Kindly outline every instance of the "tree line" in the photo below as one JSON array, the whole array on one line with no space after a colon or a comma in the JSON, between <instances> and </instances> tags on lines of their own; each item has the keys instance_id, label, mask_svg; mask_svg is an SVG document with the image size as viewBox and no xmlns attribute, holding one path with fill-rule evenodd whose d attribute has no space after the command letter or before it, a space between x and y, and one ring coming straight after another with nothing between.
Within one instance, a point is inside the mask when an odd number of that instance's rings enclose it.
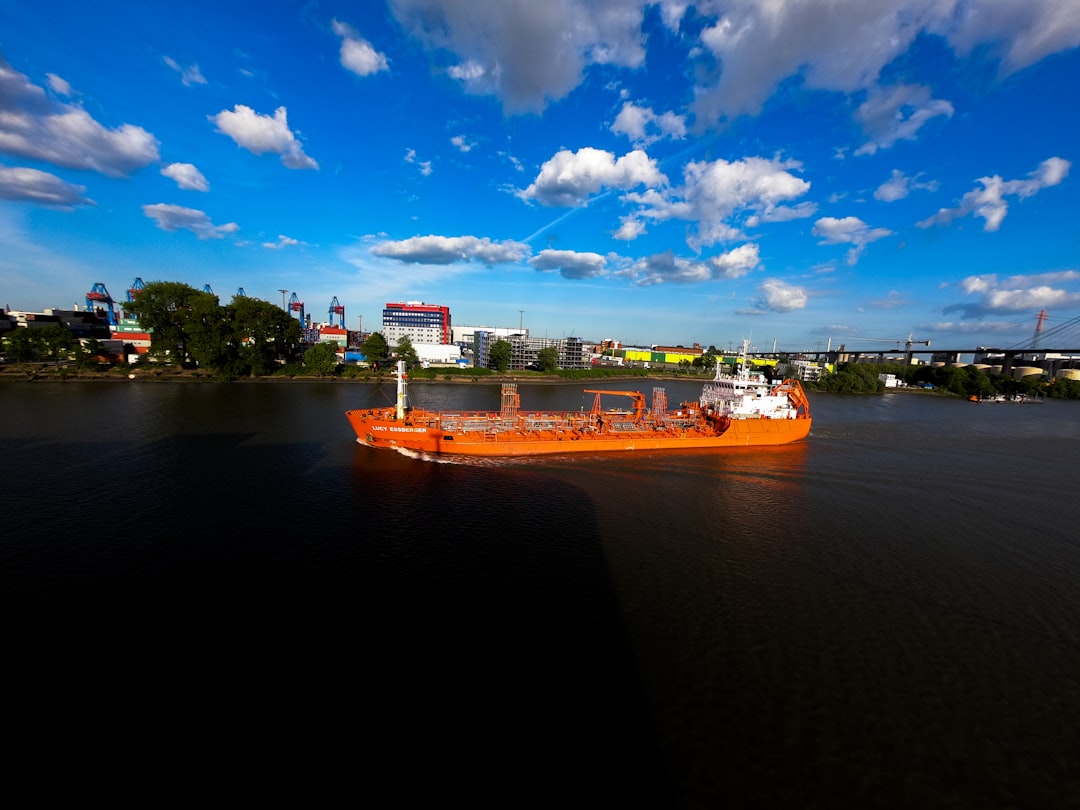
<instances>
[{"instance_id":1,"label":"tree line","mask_svg":"<svg viewBox=\"0 0 1080 810\"><path fill-rule=\"evenodd\" d=\"M1001 394L1008 397L1027 396L1044 396L1080 400L1080 381L1060 379L1047 381L1035 375L1017 380L1008 375L990 374L974 366L907 366L900 364L871 364L845 363L838 365L834 373L825 375L817 381L806 384L814 389L839 393L882 393L887 389L878 375L893 374L907 386L928 388L967 398L973 397L984 398Z\"/></svg>"}]
</instances>

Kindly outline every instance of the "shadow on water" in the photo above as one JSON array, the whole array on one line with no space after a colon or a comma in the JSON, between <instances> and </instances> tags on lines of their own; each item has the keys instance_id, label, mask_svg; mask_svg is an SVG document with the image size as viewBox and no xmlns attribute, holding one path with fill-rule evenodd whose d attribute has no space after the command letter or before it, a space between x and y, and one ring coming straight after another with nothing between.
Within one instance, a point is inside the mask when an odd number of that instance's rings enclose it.
<instances>
[{"instance_id":1,"label":"shadow on water","mask_svg":"<svg viewBox=\"0 0 1080 810\"><path fill-rule=\"evenodd\" d=\"M584 493L535 471L497 470L427 463L357 447L328 460L322 447L258 441L251 433L177 435L150 443L89 443L76 448L36 438L12 443L7 457L17 465L48 457L61 466L91 457L109 472L98 484L58 474L47 502L10 481L0 505L23 520L2 546L6 648L26 651L17 668L22 684L44 700L42 719L100 716L170 756L193 734L204 757L240 755L323 769L363 769L373 785L390 786L401 800L454 794L516 806L574 798L577 803L670 806L670 790L603 557L595 516Z\"/></svg>"}]
</instances>

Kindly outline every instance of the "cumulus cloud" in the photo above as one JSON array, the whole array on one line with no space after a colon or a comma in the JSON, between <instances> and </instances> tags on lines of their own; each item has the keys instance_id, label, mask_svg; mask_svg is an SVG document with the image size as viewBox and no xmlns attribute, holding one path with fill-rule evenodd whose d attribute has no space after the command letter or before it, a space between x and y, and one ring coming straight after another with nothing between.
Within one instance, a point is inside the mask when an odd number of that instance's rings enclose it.
<instances>
[{"instance_id":1,"label":"cumulus cloud","mask_svg":"<svg viewBox=\"0 0 1080 810\"><path fill-rule=\"evenodd\" d=\"M153 135L140 127L128 123L112 129L104 127L77 105L56 103L47 97L46 92L0 58L0 152L35 160L40 160L67 168L96 171L111 177L126 177L159 158L159 143Z\"/></svg>"},{"instance_id":2,"label":"cumulus cloud","mask_svg":"<svg viewBox=\"0 0 1080 810\"><path fill-rule=\"evenodd\" d=\"M470 236L451 237L432 235L413 237L399 241L387 241L375 246L370 252L375 255L394 259L406 263L444 265L459 262L478 262L489 266L497 264L520 262L530 254L531 250L527 244L510 240L495 243L487 237L481 238Z\"/></svg>"},{"instance_id":3,"label":"cumulus cloud","mask_svg":"<svg viewBox=\"0 0 1080 810\"><path fill-rule=\"evenodd\" d=\"M536 256L529 260L529 264L539 271L558 271L565 279L582 279L606 275L606 258L597 253L562 250L545 249Z\"/></svg>"},{"instance_id":4,"label":"cumulus cloud","mask_svg":"<svg viewBox=\"0 0 1080 810\"><path fill-rule=\"evenodd\" d=\"M208 82L202 74L197 64L190 65L186 67L182 66L169 56L164 56L163 61L172 69L180 74L182 83L186 86L190 86L193 84L205 84Z\"/></svg>"},{"instance_id":5,"label":"cumulus cloud","mask_svg":"<svg viewBox=\"0 0 1080 810\"><path fill-rule=\"evenodd\" d=\"M899 85L886 88L876 88L870 91L866 100L855 110L855 118L862 128L869 141L855 151L856 155L873 154L879 149L891 148L898 140L914 140L922 127L931 119L938 116L951 117L954 111L953 105L948 101L930 98L930 88L911 85Z\"/></svg>"},{"instance_id":6,"label":"cumulus cloud","mask_svg":"<svg viewBox=\"0 0 1080 810\"><path fill-rule=\"evenodd\" d=\"M747 243L720 255L707 260L714 270L714 276L731 279L745 276L760 264L759 247L754 243Z\"/></svg>"},{"instance_id":7,"label":"cumulus cloud","mask_svg":"<svg viewBox=\"0 0 1080 810\"><path fill-rule=\"evenodd\" d=\"M161 174L174 180L181 189L208 192L210 187L208 181L194 165L189 163L170 163L161 170Z\"/></svg>"},{"instance_id":8,"label":"cumulus cloud","mask_svg":"<svg viewBox=\"0 0 1080 810\"><path fill-rule=\"evenodd\" d=\"M1080 45L1080 5L1052 0L999 0L993 4L944 2L937 0L887 0L879 3L862 0L806 0L796 3L762 3L758 0L698 0L695 11L704 19L716 19L701 32L701 44L714 69L702 71L693 110L700 122L711 123L758 112L780 83L796 76L806 88L852 93L876 86L882 69L907 50L919 35L940 35L963 57L982 45L1001 58L1002 71L1006 74L1036 62L1047 55ZM885 136L907 137L932 116L949 114L941 104L917 105L893 128L881 130Z\"/></svg>"},{"instance_id":9,"label":"cumulus cloud","mask_svg":"<svg viewBox=\"0 0 1080 810\"><path fill-rule=\"evenodd\" d=\"M705 259L678 257L671 250L645 257L631 262L615 274L620 277L632 280L635 286L653 286L665 283L675 283L684 284L738 278L747 274L759 265L759 253L757 244L748 243L723 254Z\"/></svg>"},{"instance_id":10,"label":"cumulus cloud","mask_svg":"<svg viewBox=\"0 0 1080 810\"><path fill-rule=\"evenodd\" d=\"M970 276L962 280L959 286L966 293L976 297L976 302L955 304L945 308L944 312L963 311L971 318L994 312L1023 312L1052 307L1063 308L1080 306L1080 271L1061 271L1050 273L1023 275L1016 275L1000 279L994 274Z\"/></svg>"},{"instance_id":11,"label":"cumulus cloud","mask_svg":"<svg viewBox=\"0 0 1080 810\"><path fill-rule=\"evenodd\" d=\"M926 190L933 191L937 189L939 184L935 181L920 181L916 178L909 177L903 171L893 169L889 179L880 185L874 192L874 198L880 201L893 202L907 197L912 190Z\"/></svg>"},{"instance_id":12,"label":"cumulus cloud","mask_svg":"<svg viewBox=\"0 0 1080 810\"><path fill-rule=\"evenodd\" d=\"M762 222L772 222L812 215L816 210L815 204L784 205L808 192L811 184L792 173L802 168L799 162L750 157L735 161L690 162L684 169L684 185L663 192L652 190L642 193L627 193L622 200L637 206L633 218L655 221L676 219L696 222L696 231L691 233L687 243L697 249L724 241L732 241L745 238L741 226L755 227ZM622 232L633 233L633 227L624 219Z\"/></svg>"},{"instance_id":13,"label":"cumulus cloud","mask_svg":"<svg viewBox=\"0 0 1080 810\"><path fill-rule=\"evenodd\" d=\"M457 61L446 66L447 75L460 82L468 93L496 95L507 112L541 112L549 102L563 98L581 82L587 65L609 64L634 69L642 64L645 54L642 30L643 1L597 3L592 0L472 0L467 3L449 3L438 0L389 0L390 10L405 31L417 39L436 60L452 53Z\"/></svg>"},{"instance_id":14,"label":"cumulus cloud","mask_svg":"<svg viewBox=\"0 0 1080 810\"><path fill-rule=\"evenodd\" d=\"M232 111L224 110L208 118L217 125L218 131L232 138L236 144L258 156L267 152L281 155L282 164L291 169L318 169L318 163L303 152L302 146L288 126L287 111L284 106L277 108L273 116L259 114L246 105L236 104Z\"/></svg>"},{"instance_id":15,"label":"cumulus cloud","mask_svg":"<svg viewBox=\"0 0 1080 810\"><path fill-rule=\"evenodd\" d=\"M240 229L235 222L219 226L214 225L208 215L204 211L173 205L160 203L142 206L146 216L154 220L160 229L173 232L183 229L191 231L200 239L219 239Z\"/></svg>"},{"instance_id":16,"label":"cumulus cloud","mask_svg":"<svg viewBox=\"0 0 1080 810\"><path fill-rule=\"evenodd\" d=\"M892 234L890 230L883 228L871 228L859 218L852 216L842 218L824 217L819 219L814 223L813 234L821 239L820 244L836 244L849 243L855 245L848 253L847 260L849 264L855 264L865 246L879 239Z\"/></svg>"},{"instance_id":17,"label":"cumulus cloud","mask_svg":"<svg viewBox=\"0 0 1080 810\"><path fill-rule=\"evenodd\" d=\"M67 183L54 175L30 168L14 167L7 167L0 165L0 199L23 202L30 202L57 208L68 209L78 205L94 205L93 201L83 196L86 190L84 186Z\"/></svg>"},{"instance_id":18,"label":"cumulus cloud","mask_svg":"<svg viewBox=\"0 0 1080 810\"><path fill-rule=\"evenodd\" d=\"M1052 157L1042 162L1026 179L1005 181L998 175L980 178L976 181L982 186L966 193L962 198L959 205L953 208L941 208L935 215L915 223L921 228L947 224L956 219L972 214L985 220L984 230L991 232L998 230L1008 211L1007 196L1016 196L1023 200L1043 189L1061 183L1068 174L1071 166L1070 162L1059 157Z\"/></svg>"},{"instance_id":19,"label":"cumulus cloud","mask_svg":"<svg viewBox=\"0 0 1080 810\"><path fill-rule=\"evenodd\" d=\"M389 70L389 65L386 55L375 50L373 46L359 35L351 26L334 19L332 23L332 28L335 34L342 38L340 50L340 62L343 67L359 76L366 76L383 71Z\"/></svg>"},{"instance_id":20,"label":"cumulus cloud","mask_svg":"<svg viewBox=\"0 0 1080 810\"><path fill-rule=\"evenodd\" d=\"M529 187L519 192L519 197L525 201L534 200L548 206L574 207L585 203L588 198L607 189L630 189L642 185L650 187L667 185L667 178L659 170L655 160L650 159L643 150L634 150L619 158L610 152L586 146L575 153L564 149L544 163L539 174Z\"/></svg>"},{"instance_id":21,"label":"cumulus cloud","mask_svg":"<svg viewBox=\"0 0 1080 810\"><path fill-rule=\"evenodd\" d=\"M657 116L650 107L639 107L628 101L623 106L611 127L612 132L624 135L631 140L636 147L643 147L664 138L676 140L685 139L687 132L685 117L668 111Z\"/></svg>"},{"instance_id":22,"label":"cumulus cloud","mask_svg":"<svg viewBox=\"0 0 1080 810\"><path fill-rule=\"evenodd\" d=\"M759 285L758 290L764 305L767 309L776 312L786 312L805 308L809 297L804 288L776 279L769 279Z\"/></svg>"}]
</instances>

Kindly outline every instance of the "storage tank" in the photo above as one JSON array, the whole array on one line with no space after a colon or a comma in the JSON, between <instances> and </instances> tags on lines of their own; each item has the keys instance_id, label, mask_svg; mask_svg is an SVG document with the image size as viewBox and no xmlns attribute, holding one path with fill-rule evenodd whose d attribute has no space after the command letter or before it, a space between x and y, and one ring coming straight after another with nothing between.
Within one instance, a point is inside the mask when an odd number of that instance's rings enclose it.
<instances>
[{"instance_id":1,"label":"storage tank","mask_svg":"<svg viewBox=\"0 0 1080 810\"><path fill-rule=\"evenodd\" d=\"M1023 366L1013 368L1013 376L1015 380L1020 380L1030 376L1041 375L1043 374L1043 369L1039 367Z\"/></svg>"},{"instance_id":2,"label":"storage tank","mask_svg":"<svg viewBox=\"0 0 1080 810\"><path fill-rule=\"evenodd\" d=\"M1072 368L1067 368L1065 369L1060 369L1056 375L1058 379L1080 381L1080 369Z\"/></svg>"}]
</instances>

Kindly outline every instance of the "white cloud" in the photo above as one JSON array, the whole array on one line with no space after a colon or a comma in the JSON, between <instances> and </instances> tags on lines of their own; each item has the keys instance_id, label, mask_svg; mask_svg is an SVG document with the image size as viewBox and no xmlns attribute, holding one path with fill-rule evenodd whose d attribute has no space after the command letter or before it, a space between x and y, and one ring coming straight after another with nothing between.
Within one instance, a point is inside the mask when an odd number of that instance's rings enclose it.
<instances>
[{"instance_id":1,"label":"white cloud","mask_svg":"<svg viewBox=\"0 0 1080 810\"><path fill-rule=\"evenodd\" d=\"M52 73L47 73L46 75L50 88L57 94L69 97L73 96L73 90L70 84L60 76Z\"/></svg>"},{"instance_id":2,"label":"white cloud","mask_svg":"<svg viewBox=\"0 0 1080 810\"><path fill-rule=\"evenodd\" d=\"M194 165L189 163L170 163L161 170L161 174L174 180L181 189L208 192L210 187L208 181Z\"/></svg>"},{"instance_id":3,"label":"white cloud","mask_svg":"<svg viewBox=\"0 0 1080 810\"><path fill-rule=\"evenodd\" d=\"M776 312L786 312L805 308L809 298L804 288L775 279L769 279L759 285L758 291L766 308Z\"/></svg>"},{"instance_id":4,"label":"white cloud","mask_svg":"<svg viewBox=\"0 0 1080 810\"><path fill-rule=\"evenodd\" d=\"M855 155L874 154L879 149L891 148L898 140L914 140L923 125L936 116L952 117L954 109L950 102L931 98L928 87L910 85L898 85L893 87L872 89L867 98L855 111L855 119L862 127L869 141L855 151Z\"/></svg>"},{"instance_id":5,"label":"white cloud","mask_svg":"<svg viewBox=\"0 0 1080 810\"><path fill-rule=\"evenodd\" d=\"M332 28L335 34L342 38L342 43L340 49L340 62L342 66L359 76L366 76L389 70L389 65L386 55L375 50L371 44L360 36L351 26L334 19L332 23Z\"/></svg>"},{"instance_id":6,"label":"white cloud","mask_svg":"<svg viewBox=\"0 0 1080 810\"><path fill-rule=\"evenodd\" d=\"M219 239L240 229L235 222L219 226L214 225L206 213L199 210L168 204L159 204L143 205L143 210L147 217L154 219L160 229L173 232L183 229L189 230L200 239Z\"/></svg>"},{"instance_id":7,"label":"white cloud","mask_svg":"<svg viewBox=\"0 0 1080 810\"><path fill-rule=\"evenodd\" d=\"M96 171L111 177L127 176L159 158L159 144L152 134L137 125L125 124L113 129L105 128L80 107L72 104L57 104L48 98L43 89L29 82L28 78L0 59L0 152L31 159L44 161L67 168Z\"/></svg>"},{"instance_id":8,"label":"white cloud","mask_svg":"<svg viewBox=\"0 0 1080 810\"><path fill-rule=\"evenodd\" d=\"M444 265L459 262L477 262L488 265L519 262L528 256L531 250L527 244L510 240L495 243L487 237L479 238L472 236L449 237L433 235L413 237L399 241L387 241L372 247L371 254L407 263Z\"/></svg>"},{"instance_id":9,"label":"white cloud","mask_svg":"<svg viewBox=\"0 0 1080 810\"><path fill-rule=\"evenodd\" d=\"M278 242L263 242L262 247L269 249L283 249L281 248L296 246L302 244L299 240L283 235L278 235Z\"/></svg>"},{"instance_id":10,"label":"white cloud","mask_svg":"<svg viewBox=\"0 0 1080 810\"><path fill-rule=\"evenodd\" d=\"M759 265L759 253L757 244L748 243L718 256L702 259L679 257L671 250L649 256L630 262L615 274L620 277L631 279L636 286L653 286L665 283L685 284L743 277Z\"/></svg>"},{"instance_id":11,"label":"white cloud","mask_svg":"<svg viewBox=\"0 0 1080 810\"><path fill-rule=\"evenodd\" d=\"M597 2L590 0L472 0L466 3L449 3L438 0L389 0L389 7L403 29L418 40L436 58L447 52L456 55L458 62L447 69L448 75L461 82L469 93L496 95L508 112L540 112L549 102L563 98L581 82L587 65L608 64L631 68L641 66L645 55L642 31L643 0L624 2Z\"/></svg>"},{"instance_id":12,"label":"white cloud","mask_svg":"<svg viewBox=\"0 0 1080 810\"><path fill-rule=\"evenodd\" d=\"M960 55L965 56L981 45L987 45L1002 58L1002 73L1009 74L1034 63L1049 55L1080 45L1080 4L1066 0L999 0L993 3L948 3L943 5L938 32L944 31L950 43Z\"/></svg>"},{"instance_id":13,"label":"white cloud","mask_svg":"<svg viewBox=\"0 0 1080 810\"><path fill-rule=\"evenodd\" d=\"M741 228L743 224L753 227L763 222L772 222L813 215L817 207L811 203L788 206L783 204L806 194L811 184L791 173L802 168L798 162L750 157L736 161L690 162L684 169L684 186L663 193L652 191L624 194L623 201L639 206L634 218L656 221L678 219L696 222L696 232L690 234L688 244L697 249L721 242L745 238ZM631 230L624 220L624 228Z\"/></svg>"},{"instance_id":14,"label":"white cloud","mask_svg":"<svg viewBox=\"0 0 1080 810\"><path fill-rule=\"evenodd\" d=\"M847 260L849 264L855 264L865 246L893 233L889 230L884 228L871 228L859 218L852 216L842 218L824 217L819 219L814 223L813 234L821 238L820 244L834 244L849 243L855 245L848 253Z\"/></svg>"},{"instance_id":15,"label":"white cloud","mask_svg":"<svg viewBox=\"0 0 1080 810\"><path fill-rule=\"evenodd\" d=\"M969 276L960 282L961 289L968 294L977 296L979 302L974 305L965 304L953 305L945 310L966 310L973 316L991 312L1022 312L1051 307L1080 307L1080 271L1061 271L1060 272L1025 275L1016 275L999 280L995 274Z\"/></svg>"},{"instance_id":16,"label":"white cloud","mask_svg":"<svg viewBox=\"0 0 1080 810\"><path fill-rule=\"evenodd\" d=\"M48 206L69 209L77 205L94 205L93 201L83 196L86 190L84 186L71 184L54 175L30 168L16 167L8 167L0 165L0 199L15 201L36 203Z\"/></svg>"},{"instance_id":17,"label":"white cloud","mask_svg":"<svg viewBox=\"0 0 1080 810\"><path fill-rule=\"evenodd\" d=\"M667 185L667 178L659 171L655 160L650 159L645 152L637 149L617 159L613 153L590 147L586 147L574 152L563 150L544 163L539 174L531 185L518 194L522 200L535 200L546 206L574 207L585 203L588 198L606 189L631 189L640 185L653 186Z\"/></svg>"},{"instance_id":18,"label":"white cloud","mask_svg":"<svg viewBox=\"0 0 1080 810\"><path fill-rule=\"evenodd\" d=\"M893 169L889 179L880 185L874 192L874 199L885 202L893 202L907 197L912 190L926 190L933 191L938 188L938 183L934 181L921 182L914 178L905 175L902 171Z\"/></svg>"},{"instance_id":19,"label":"white cloud","mask_svg":"<svg viewBox=\"0 0 1080 810\"><path fill-rule=\"evenodd\" d=\"M706 261L714 268L714 276L731 279L745 276L760 264L759 246L754 243L747 243Z\"/></svg>"},{"instance_id":20,"label":"white cloud","mask_svg":"<svg viewBox=\"0 0 1080 810\"><path fill-rule=\"evenodd\" d=\"M701 42L713 62L714 71L703 71L693 108L700 122L709 123L757 113L781 82L797 76L806 88L851 93L875 86L883 68L907 50L919 35L940 35L963 57L984 44L1003 58L1002 69L1007 73L1033 63L1047 55L1080 45L1080 4L1058 0L999 0L992 3L958 2L954 0L803 0L799 2L762 2L758 0L700 0L694 5L701 18L717 20L702 31ZM948 114L940 105L921 108L922 114L905 119L900 126L917 130L929 115Z\"/></svg>"},{"instance_id":21,"label":"white cloud","mask_svg":"<svg viewBox=\"0 0 1080 810\"><path fill-rule=\"evenodd\" d=\"M418 161L416 158L416 150L408 147L404 158L407 163L416 164L419 168L420 173L424 176L429 176L433 171L431 161Z\"/></svg>"},{"instance_id":22,"label":"white cloud","mask_svg":"<svg viewBox=\"0 0 1080 810\"><path fill-rule=\"evenodd\" d=\"M645 225L641 220L631 216L627 216L620 219L620 227L612 234L612 238L625 241L631 241L646 232Z\"/></svg>"},{"instance_id":23,"label":"white cloud","mask_svg":"<svg viewBox=\"0 0 1080 810\"><path fill-rule=\"evenodd\" d=\"M471 141L465 135L456 135L450 139L452 144L463 153L468 153L477 145L475 141Z\"/></svg>"},{"instance_id":24,"label":"white cloud","mask_svg":"<svg viewBox=\"0 0 1080 810\"><path fill-rule=\"evenodd\" d=\"M193 84L206 84L207 80L202 75L198 65L194 64L186 67L182 66L169 56L164 56L163 61L172 69L180 74L182 83L186 86L190 86Z\"/></svg>"},{"instance_id":25,"label":"white cloud","mask_svg":"<svg viewBox=\"0 0 1080 810\"><path fill-rule=\"evenodd\" d=\"M1052 157L1042 162L1026 179L1005 181L998 175L980 178L976 181L982 186L966 193L962 198L959 205L953 208L942 208L934 215L915 224L921 228L948 223L958 218L973 214L985 220L984 230L991 232L998 230L1008 211L1007 196L1016 196L1023 199L1033 195L1042 189L1059 184L1067 176L1071 166L1070 162L1059 157Z\"/></svg>"},{"instance_id":26,"label":"white cloud","mask_svg":"<svg viewBox=\"0 0 1080 810\"><path fill-rule=\"evenodd\" d=\"M565 279L580 279L601 276L606 273L606 259L598 253L562 250L544 249L536 256L529 260L529 264L539 271L558 271Z\"/></svg>"},{"instance_id":27,"label":"white cloud","mask_svg":"<svg viewBox=\"0 0 1080 810\"><path fill-rule=\"evenodd\" d=\"M259 114L245 105L237 104L232 111L224 110L208 118L217 125L218 131L229 136L240 146L258 156L267 152L281 155L282 164L291 169L318 169L318 163L304 153L302 146L288 126L286 107L278 107L273 116Z\"/></svg>"},{"instance_id":28,"label":"white cloud","mask_svg":"<svg viewBox=\"0 0 1080 810\"><path fill-rule=\"evenodd\" d=\"M684 117L669 111L657 116L650 107L638 107L628 100L624 104L611 127L611 131L628 137L636 147L643 147L664 138L680 140L686 137L687 129Z\"/></svg>"}]
</instances>

